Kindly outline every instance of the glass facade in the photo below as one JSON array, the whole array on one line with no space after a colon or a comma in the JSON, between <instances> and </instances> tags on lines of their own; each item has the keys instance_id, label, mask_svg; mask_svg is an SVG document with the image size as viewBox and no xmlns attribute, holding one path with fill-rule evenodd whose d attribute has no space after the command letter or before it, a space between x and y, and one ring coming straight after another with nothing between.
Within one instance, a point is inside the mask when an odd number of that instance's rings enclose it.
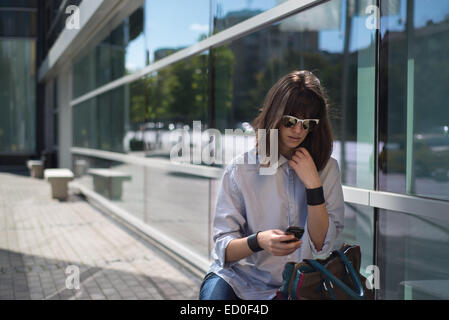
<instances>
[{"instance_id":1,"label":"glass facade","mask_svg":"<svg viewBox=\"0 0 449 320\"><path fill-rule=\"evenodd\" d=\"M449 200L449 112L445 103L449 98L447 87L449 77L447 57L449 53L449 3L445 1L433 1L431 7L428 1L419 0L407 1L397 1L397 14L389 15L382 11L381 24L380 70L379 151L379 190L445 200ZM417 215L389 210L380 210L379 217L378 263L381 270L381 289L378 298L387 299L447 299L449 273L446 268L447 262L448 224L447 217L443 216L439 219ZM381 3L385 8L390 1L382 1Z\"/></svg>"},{"instance_id":2,"label":"glass facade","mask_svg":"<svg viewBox=\"0 0 449 320\"><path fill-rule=\"evenodd\" d=\"M75 61L73 71L73 97L75 98L121 77L139 70L145 66L145 50L143 32L143 9L139 8L130 16L118 26L109 33L97 44L88 46L84 53Z\"/></svg>"},{"instance_id":3,"label":"glass facade","mask_svg":"<svg viewBox=\"0 0 449 320\"><path fill-rule=\"evenodd\" d=\"M449 240L449 222L445 216L440 219L428 218L415 215L387 210L382 210L379 214L379 235L378 248L381 290L379 292L379 299L449 299L448 291L449 271L447 267L449 260L449 252L446 247Z\"/></svg>"},{"instance_id":4,"label":"glass facade","mask_svg":"<svg viewBox=\"0 0 449 320\"><path fill-rule=\"evenodd\" d=\"M37 1L0 1L0 99L1 103L0 112L0 153L13 156L17 155L34 154L36 146L36 55L37 15Z\"/></svg>"},{"instance_id":5,"label":"glass facade","mask_svg":"<svg viewBox=\"0 0 449 320\"><path fill-rule=\"evenodd\" d=\"M99 32L99 41L92 41L73 63L73 146L86 150L74 152L74 169L84 167L78 179L84 186L110 199L113 203L207 260L212 246L210 233L219 177L224 165L209 165L204 162L198 166L182 167L169 164L170 151L177 142L172 135L174 129L183 129L191 135L194 121L201 121L201 129L213 128L224 134L226 129L240 129L254 139L250 124L257 115L267 92L278 79L292 70L309 69L319 77L329 96L331 122L334 135L333 157L339 162L343 186L363 192L389 192L393 198L404 194L418 198L449 199L449 129L449 115L445 105L449 72L447 65L449 24L449 6L447 1L437 0L430 7L425 0L381 0L380 21L373 20L373 9L379 0L332 0L223 42L181 57L172 55L186 48L195 49L202 41L281 4L286 1L201 1L194 4L171 0L166 2L147 1L123 20ZM362 274L369 276L370 266L376 264L380 269L380 284L376 297L384 299L446 298L449 287L444 249L448 233L446 217L433 218L371 206L368 198L345 203L345 228L336 247L345 242L360 245L362 250ZM120 197L113 197L105 191L103 180L88 170L105 169L122 174ZM118 79L121 84L84 99L85 95ZM155 66L137 80L127 81L124 76L145 70L146 66ZM85 156L96 151L110 151L128 162L115 162L109 154ZM442 254L431 255L433 248Z\"/></svg>"},{"instance_id":6,"label":"glass facade","mask_svg":"<svg viewBox=\"0 0 449 320\"><path fill-rule=\"evenodd\" d=\"M444 199L449 200L449 112L446 106L449 95L446 84L449 83L448 63L446 58L449 53L448 33L449 29L449 3L445 1L434 1L430 7L425 0L401 1L401 9L399 15L382 17L382 43L381 56L385 63L382 70L382 87L380 120L381 132L379 147L380 186L381 190Z\"/></svg>"},{"instance_id":7,"label":"glass facade","mask_svg":"<svg viewBox=\"0 0 449 320\"><path fill-rule=\"evenodd\" d=\"M375 42L374 31L358 31L364 22L344 1L336 0L283 20L226 44L171 64L138 80L98 95L73 107L74 147L116 152L167 161L175 141L170 135L174 128L192 130L193 121L201 121L203 128L216 128L222 133L227 129L248 129L247 124L255 118L267 91L284 74L294 69L314 69L328 91L332 106L331 113L335 136L334 156L344 171L343 179L346 184L366 188L373 188L374 134ZM145 179L132 179L123 185L134 185L142 196L139 210L130 211L148 224L157 228L207 258L210 247L208 235L210 221L210 206L215 196L212 186L217 184L217 179L170 170L145 168ZM130 25L137 26L133 34L144 39L146 44L140 50L149 52L149 64L208 37L209 10L199 11L194 8L185 8L186 21L204 34L188 43L181 44L176 36L167 36L168 43L164 46L157 44L157 35L153 36L158 13L163 14L170 6L158 6L153 2L147 1L142 9L138 9L97 44L92 46L74 62L74 99L126 74L126 60ZM213 20L213 29L215 34L275 6L274 2L259 3L257 8L251 8L243 1L232 3L218 1ZM364 212L372 229L372 210L352 208L353 215L348 220L353 227L344 237L363 243L366 265L372 258L372 239L373 232L370 228L362 237L354 232L360 224L366 223L359 212ZM123 200L115 202L126 209L130 189L123 187ZM141 63L141 55L134 53L129 55L134 62ZM193 232L184 234L177 231L181 225ZM179 30L172 26L164 29L169 35ZM189 193L173 200L171 194L178 194ZM89 169L96 169L97 162L89 163ZM313 15L306 24L301 23L309 14ZM332 13L332 22L327 17L328 11ZM94 176L90 175L90 183L92 188ZM142 18L144 23L131 22ZM190 189L181 186L197 186Z\"/></svg>"}]
</instances>

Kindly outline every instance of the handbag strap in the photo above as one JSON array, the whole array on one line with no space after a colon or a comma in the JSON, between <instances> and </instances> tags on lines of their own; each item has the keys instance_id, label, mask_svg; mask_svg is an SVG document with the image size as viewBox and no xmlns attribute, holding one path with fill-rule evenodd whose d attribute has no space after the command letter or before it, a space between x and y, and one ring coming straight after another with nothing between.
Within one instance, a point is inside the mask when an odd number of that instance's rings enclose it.
<instances>
[{"instance_id":1,"label":"handbag strap","mask_svg":"<svg viewBox=\"0 0 449 320\"><path fill-rule=\"evenodd\" d=\"M353 280L354 284L356 285L357 291L357 295L361 297L364 297L364 290L362 284L358 275L354 268L353 264L352 264L344 253L340 250L338 251L337 251L345 266L347 271L350 275Z\"/></svg>"},{"instance_id":2,"label":"handbag strap","mask_svg":"<svg viewBox=\"0 0 449 320\"><path fill-rule=\"evenodd\" d=\"M331 273L323 266L318 262L314 260L308 259L303 260L313 267L313 268L321 273L325 276L326 280L330 281L339 287L348 295L355 299L360 300L365 299L364 292L363 288L357 275L352 265L345 255L339 249L337 252L341 258L344 265L349 274L353 280L357 288L357 291L354 291L334 275Z\"/></svg>"}]
</instances>

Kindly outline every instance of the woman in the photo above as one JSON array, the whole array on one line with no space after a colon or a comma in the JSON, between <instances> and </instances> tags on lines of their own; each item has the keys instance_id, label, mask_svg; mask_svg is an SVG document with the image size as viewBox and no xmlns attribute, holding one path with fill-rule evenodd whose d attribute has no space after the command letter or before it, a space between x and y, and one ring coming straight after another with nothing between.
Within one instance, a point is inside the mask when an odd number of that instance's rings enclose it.
<instances>
[{"instance_id":1,"label":"woman","mask_svg":"<svg viewBox=\"0 0 449 320\"><path fill-rule=\"evenodd\" d=\"M218 195L214 223L214 249L212 253L213 262L200 290L200 300L273 299L282 283L282 273L285 263L327 254L332 250L336 239L343 229L344 205L339 168L336 160L331 157L333 143L327 108L328 104L320 81L309 71L295 71L281 78L267 94L261 114L252 122L255 129L278 130L278 148L279 158L276 171L271 175L261 175L258 170L262 165L257 147L238 157L226 168ZM284 232L290 226L302 227L305 231L300 241L294 235ZM267 134L266 147L269 152L269 134Z\"/></svg>"}]
</instances>

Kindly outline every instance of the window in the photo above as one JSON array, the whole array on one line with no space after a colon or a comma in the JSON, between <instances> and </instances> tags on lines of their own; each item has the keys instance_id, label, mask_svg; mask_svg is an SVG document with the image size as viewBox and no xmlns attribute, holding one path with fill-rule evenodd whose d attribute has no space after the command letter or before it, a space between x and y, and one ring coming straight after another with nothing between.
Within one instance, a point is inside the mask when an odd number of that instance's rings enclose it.
<instances>
[{"instance_id":1,"label":"window","mask_svg":"<svg viewBox=\"0 0 449 320\"><path fill-rule=\"evenodd\" d=\"M430 7L425 0L401 1L401 10L395 15L383 15L382 20L382 37L381 58L385 66L381 70L381 93L379 162L380 190L445 199L449 199L449 111L447 107L449 75L447 58L449 54L449 2L440 0L434 1Z\"/></svg>"}]
</instances>

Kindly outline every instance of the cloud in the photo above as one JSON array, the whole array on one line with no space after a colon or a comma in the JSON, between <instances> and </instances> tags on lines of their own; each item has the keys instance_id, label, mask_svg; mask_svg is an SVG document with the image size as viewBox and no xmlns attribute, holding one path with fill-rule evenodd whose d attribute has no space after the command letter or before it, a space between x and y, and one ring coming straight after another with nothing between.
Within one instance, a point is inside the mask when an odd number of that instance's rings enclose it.
<instances>
[{"instance_id":1,"label":"cloud","mask_svg":"<svg viewBox=\"0 0 449 320\"><path fill-rule=\"evenodd\" d=\"M191 25L190 24L189 29L195 31L205 32L209 31L209 26L205 24L203 25L196 23L195 23Z\"/></svg>"}]
</instances>

